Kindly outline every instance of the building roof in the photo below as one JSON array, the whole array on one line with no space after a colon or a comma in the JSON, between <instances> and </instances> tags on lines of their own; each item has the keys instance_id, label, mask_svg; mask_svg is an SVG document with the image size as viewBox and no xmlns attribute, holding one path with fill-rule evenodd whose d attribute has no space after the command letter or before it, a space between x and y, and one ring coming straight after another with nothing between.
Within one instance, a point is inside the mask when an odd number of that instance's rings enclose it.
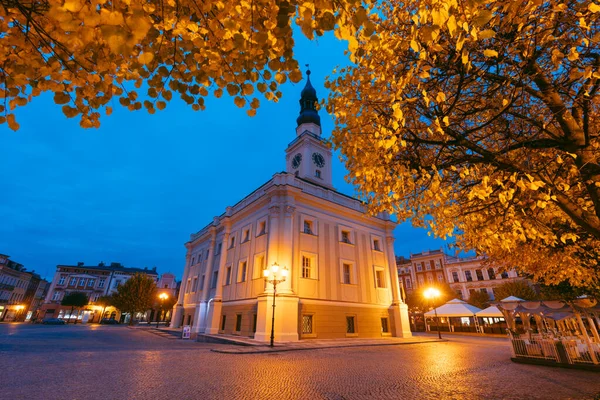
<instances>
[{"instance_id":1,"label":"building roof","mask_svg":"<svg viewBox=\"0 0 600 400\"><path fill-rule=\"evenodd\" d=\"M503 313L495 306L491 305L493 306L491 306L476 313L477 318L478 317L504 317Z\"/></svg>"},{"instance_id":2,"label":"building roof","mask_svg":"<svg viewBox=\"0 0 600 400\"><path fill-rule=\"evenodd\" d=\"M57 268L75 268L89 270L93 270L110 271L128 273L142 273L150 275L158 275L155 269L125 267L118 263L113 263L106 265L102 264L95 266L80 264L82 265L57 265Z\"/></svg>"},{"instance_id":3,"label":"building roof","mask_svg":"<svg viewBox=\"0 0 600 400\"><path fill-rule=\"evenodd\" d=\"M307 74L307 79L306 84L304 88L301 93L301 97L300 101L301 109L299 117L297 119L297 125L299 126L305 123L313 123L321 127L320 118L316 109L316 104L318 100L315 90L310 81L310 75L311 73L309 69L306 74Z\"/></svg>"}]
</instances>

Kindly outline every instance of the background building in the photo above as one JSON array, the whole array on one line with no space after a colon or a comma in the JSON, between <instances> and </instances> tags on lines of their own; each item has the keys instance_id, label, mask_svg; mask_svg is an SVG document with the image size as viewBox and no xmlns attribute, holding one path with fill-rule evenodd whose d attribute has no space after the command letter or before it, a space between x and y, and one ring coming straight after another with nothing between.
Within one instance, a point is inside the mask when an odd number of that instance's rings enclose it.
<instances>
[{"instance_id":1,"label":"background building","mask_svg":"<svg viewBox=\"0 0 600 400\"><path fill-rule=\"evenodd\" d=\"M491 300L495 300L494 288L509 280L525 279L519 276L513 268L502 272L500 267L489 265L485 257L460 257L447 255L441 250L430 250L419 253L411 254L410 260L403 257L397 257L396 261L399 279L408 294L420 288L436 283L448 283L460 299L468 300L470 293L477 291L485 291L489 296Z\"/></svg>"},{"instance_id":2,"label":"background building","mask_svg":"<svg viewBox=\"0 0 600 400\"><path fill-rule=\"evenodd\" d=\"M0 254L0 321L21 321L28 320L39 311L40 304L45 292L46 287L48 282L43 279L33 271L29 271L21 264L14 261L10 260L8 255Z\"/></svg>"},{"instance_id":3,"label":"background building","mask_svg":"<svg viewBox=\"0 0 600 400\"><path fill-rule=\"evenodd\" d=\"M101 263L95 266L87 266L82 261L75 265L57 265L55 273L42 307L42 318L54 317L65 318L71 318L70 313L71 307L61 306L61 302L65 295L71 292L83 292L89 297L89 305L76 317L91 322L98 322L102 317L103 306L95 304L99 297L111 295L116 291L119 284L123 284L132 276L137 273L142 273L151 277L158 283L158 276L155 266L153 269L129 268L115 262L108 265ZM119 318L118 311L111 308L110 312L104 309L104 317L111 318Z\"/></svg>"},{"instance_id":4,"label":"background building","mask_svg":"<svg viewBox=\"0 0 600 400\"><path fill-rule=\"evenodd\" d=\"M301 96L301 112L297 120L296 137L286 148L286 172L275 174L273 178L232 207L227 207L225 213L190 238L187 247L186 265L178 303L174 309L173 326L191 325L194 333L221 333L249 336L261 341L270 339L273 287L265 282L262 273L264 268L276 262L290 271L286 281L277 285L275 337L278 342L314 338L410 336L406 305L401 300L393 246L393 230L396 225L387 214L367 217L363 204L358 200L338 192L332 186L331 151L321 136L320 119L316 109L316 92L308 79Z\"/></svg>"}]
</instances>

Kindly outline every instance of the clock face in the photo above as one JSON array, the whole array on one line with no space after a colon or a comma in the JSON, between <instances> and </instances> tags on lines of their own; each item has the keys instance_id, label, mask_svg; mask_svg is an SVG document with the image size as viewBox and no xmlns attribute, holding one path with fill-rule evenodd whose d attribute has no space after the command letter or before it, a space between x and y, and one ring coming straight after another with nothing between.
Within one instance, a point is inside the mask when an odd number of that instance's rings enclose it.
<instances>
[{"instance_id":1,"label":"clock face","mask_svg":"<svg viewBox=\"0 0 600 400\"><path fill-rule=\"evenodd\" d=\"M321 154L317 153L313 153L312 158L313 161L317 167L322 168L325 164L325 160L323 156Z\"/></svg>"},{"instance_id":2,"label":"clock face","mask_svg":"<svg viewBox=\"0 0 600 400\"><path fill-rule=\"evenodd\" d=\"M302 159L302 155L299 153L298 153L293 157L292 164L293 168L296 169L300 166Z\"/></svg>"}]
</instances>

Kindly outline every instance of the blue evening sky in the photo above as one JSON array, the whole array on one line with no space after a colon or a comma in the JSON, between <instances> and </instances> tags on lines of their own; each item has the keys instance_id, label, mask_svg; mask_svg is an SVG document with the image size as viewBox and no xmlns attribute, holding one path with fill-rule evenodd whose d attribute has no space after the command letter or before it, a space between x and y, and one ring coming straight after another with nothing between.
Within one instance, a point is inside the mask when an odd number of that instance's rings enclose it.
<instances>
[{"instance_id":1,"label":"blue evening sky","mask_svg":"<svg viewBox=\"0 0 600 400\"><path fill-rule=\"evenodd\" d=\"M6 124L0 125L0 199L0 252L51 279L57 264L119 262L130 267L156 267L160 273L172 271L180 278L184 268L185 252L184 244L192 233L200 229L267 180L275 173L285 170L285 148L294 138L303 81L298 84L287 83L282 89L284 98L277 104L263 100L255 118L247 117L245 110L237 108L230 97L206 99L207 111L196 112L175 97L164 110L150 116L146 111L129 112L113 100L113 115L101 118L101 129L81 129L77 118L67 119L49 95L42 96L15 113L22 128L17 132L10 131ZM328 97L322 82L335 66L349 63L343 53L345 42L336 41L331 35L312 42L297 34L296 56L301 65L311 63L311 79L320 99ZM445 242L431 238L424 229L414 229L406 222L396 229L395 254L404 256L429 249L439 249ZM345 169L338 156L333 164L334 184L337 190L350 195L355 194L355 189L344 181ZM323 135L328 138L333 128L333 119L321 109Z\"/></svg>"}]
</instances>

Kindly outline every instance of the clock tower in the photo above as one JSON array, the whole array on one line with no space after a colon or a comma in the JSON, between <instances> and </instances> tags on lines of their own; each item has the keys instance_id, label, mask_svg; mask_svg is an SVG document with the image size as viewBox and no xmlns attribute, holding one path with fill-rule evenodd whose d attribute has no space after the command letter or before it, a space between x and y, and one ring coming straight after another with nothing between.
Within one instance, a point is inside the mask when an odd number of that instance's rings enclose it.
<instances>
[{"instance_id":1,"label":"clock tower","mask_svg":"<svg viewBox=\"0 0 600 400\"><path fill-rule=\"evenodd\" d=\"M308 70L306 84L301 93L300 105L301 107L300 114L297 119L296 137L288 146L286 150L286 172L295 174L297 177L308 180L319 185L333 189L332 182L331 166L332 154L325 140L321 138L321 124L316 105L318 101L316 91L313 87L310 80L310 70Z\"/></svg>"}]
</instances>

